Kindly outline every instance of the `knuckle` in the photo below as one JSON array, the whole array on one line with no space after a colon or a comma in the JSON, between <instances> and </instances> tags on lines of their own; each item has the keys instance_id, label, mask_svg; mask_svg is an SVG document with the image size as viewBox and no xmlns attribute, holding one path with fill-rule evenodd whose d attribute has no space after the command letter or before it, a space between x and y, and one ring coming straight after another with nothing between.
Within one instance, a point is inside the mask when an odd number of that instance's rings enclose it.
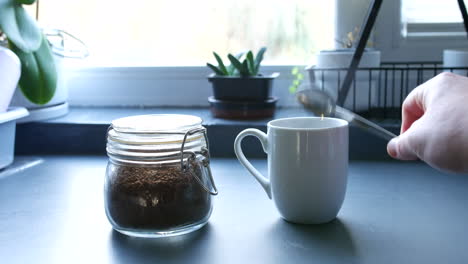
<instances>
[{"instance_id":1,"label":"knuckle","mask_svg":"<svg viewBox=\"0 0 468 264\"><path fill-rule=\"evenodd\" d=\"M439 79L453 78L457 76L457 75L451 72L441 72L443 73L440 73L435 77Z\"/></svg>"}]
</instances>

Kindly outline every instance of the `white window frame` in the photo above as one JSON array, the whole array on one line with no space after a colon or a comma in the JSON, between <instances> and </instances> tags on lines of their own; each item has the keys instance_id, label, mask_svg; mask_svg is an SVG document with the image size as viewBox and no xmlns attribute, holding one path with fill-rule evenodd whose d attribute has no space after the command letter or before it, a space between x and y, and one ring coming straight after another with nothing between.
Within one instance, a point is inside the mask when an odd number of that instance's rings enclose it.
<instances>
[{"instance_id":1,"label":"white window frame","mask_svg":"<svg viewBox=\"0 0 468 264\"><path fill-rule=\"evenodd\" d=\"M382 51L382 61L392 61L396 62L407 61L442 61L442 51L445 49L456 49L468 47L468 40L462 23L438 24L431 24L429 23L421 25L412 24L408 25L408 31L401 22L401 0L385 0L383 3L376 22L375 33L376 48Z\"/></svg>"}]
</instances>

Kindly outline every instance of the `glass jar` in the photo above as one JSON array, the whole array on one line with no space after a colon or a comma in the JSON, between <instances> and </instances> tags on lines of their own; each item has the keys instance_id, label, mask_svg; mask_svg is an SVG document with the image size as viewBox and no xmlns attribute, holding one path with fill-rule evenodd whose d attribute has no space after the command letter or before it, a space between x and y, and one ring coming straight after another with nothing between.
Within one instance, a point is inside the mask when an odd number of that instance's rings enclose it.
<instances>
[{"instance_id":1,"label":"glass jar","mask_svg":"<svg viewBox=\"0 0 468 264\"><path fill-rule=\"evenodd\" d=\"M104 188L106 214L114 229L126 235L144 237L159 237L183 234L199 229L207 223L212 211L212 202L211 195L217 195L217 190L212 177L209 163L210 159L206 129L201 125L202 121L199 117L187 115L139 115L114 120L108 130L106 151L109 157Z\"/></svg>"}]
</instances>

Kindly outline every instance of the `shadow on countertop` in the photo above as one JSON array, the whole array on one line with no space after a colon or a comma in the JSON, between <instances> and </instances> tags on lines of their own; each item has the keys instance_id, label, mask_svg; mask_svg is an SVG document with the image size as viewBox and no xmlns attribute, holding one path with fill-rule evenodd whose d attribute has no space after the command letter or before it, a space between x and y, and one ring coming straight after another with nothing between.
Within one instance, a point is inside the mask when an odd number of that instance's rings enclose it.
<instances>
[{"instance_id":1,"label":"shadow on countertop","mask_svg":"<svg viewBox=\"0 0 468 264\"><path fill-rule=\"evenodd\" d=\"M288 222L282 219L278 219L272 226L268 236L271 243L272 251L271 260L267 261L269 263L295 263L303 261L305 258L309 258L311 263L358 263L358 256L356 248L348 228L342 220L337 218L327 224L312 225L296 224ZM288 251L288 258L284 260L284 254L279 254L275 255L274 252L279 250ZM314 258L310 259L311 254Z\"/></svg>"}]
</instances>

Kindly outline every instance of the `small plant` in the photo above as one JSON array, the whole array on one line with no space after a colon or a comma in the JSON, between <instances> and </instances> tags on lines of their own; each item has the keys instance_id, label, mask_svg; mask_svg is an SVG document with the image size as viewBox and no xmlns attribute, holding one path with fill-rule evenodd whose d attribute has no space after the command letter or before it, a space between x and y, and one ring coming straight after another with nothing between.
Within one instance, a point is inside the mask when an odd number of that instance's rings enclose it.
<instances>
[{"instance_id":1,"label":"small plant","mask_svg":"<svg viewBox=\"0 0 468 264\"><path fill-rule=\"evenodd\" d=\"M335 40L342 45L342 48L354 48L356 47L359 40L359 27L355 27L353 31L352 32L348 32L345 38L342 39L344 40ZM373 45L372 41L369 40L366 44L367 47L372 47Z\"/></svg>"},{"instance_id":2,"label":"small plant","mask_svg":"<svg viewBox=\"0 0 468 264\"><path fill-rule=\"evenodd\" d=\"M228 58L231 64L226 66L219 55L214 51L213 53L218 63L218 67L210 63L207 63L207 66L214 71L217 76L237 76L246 77L259 76L259 71L260 65L263 59L264 54L266 50L266 47L262 47L254 58L252 51L238 53L237 55L228 54Z\"/></svg>"},{"instance_id":3,"label":"small plant","mask_svg":"<svg viewBox=\"0 0 468 264\"><path fill-rule=\"evenodd\" d=\"M49 43L34 19L30 17L23 7L23 4L30 5L37 1L35 0L0 0L0 40L0 44L7 43L9 48L18 56L21 62L21 75L19 83L19 87L27 99L34 103L41 105L45 104L50 101L54 94L56 89L57 79L57 73Z\"/></svg>"},{"instance_id":4,"label":"small plant","mask_svg":"<svg viewBox=\"0 0 468 264\"><path fill-rule=\"evenodd\" d=\"M304 75L299 71L299 67L296 66L292 68L291 73L292 74L294 78L289 88L289 92L292 94L294 94L297 92L298 88L302 82L304 78Z\"/></svg>"}]
</instances>

